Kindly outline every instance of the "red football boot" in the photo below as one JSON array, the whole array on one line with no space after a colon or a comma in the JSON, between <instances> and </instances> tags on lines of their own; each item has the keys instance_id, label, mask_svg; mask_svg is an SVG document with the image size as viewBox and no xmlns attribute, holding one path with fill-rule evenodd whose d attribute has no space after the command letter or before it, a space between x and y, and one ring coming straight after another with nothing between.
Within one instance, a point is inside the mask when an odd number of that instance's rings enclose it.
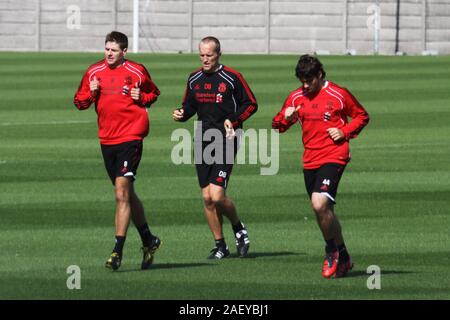
<instances>
[{"instance_id":1,"label":"red football boot","mask_svg":"<svg viewBox=\"0 0 450 320\"><path fill-rule=\"evenodd\" d=\"M322 276L325 278L331 278L331 277L336 274L339 257L339 251L336 250L335 252L329 253L326 254L322 270Z\"/></svg>"}]
</instances>

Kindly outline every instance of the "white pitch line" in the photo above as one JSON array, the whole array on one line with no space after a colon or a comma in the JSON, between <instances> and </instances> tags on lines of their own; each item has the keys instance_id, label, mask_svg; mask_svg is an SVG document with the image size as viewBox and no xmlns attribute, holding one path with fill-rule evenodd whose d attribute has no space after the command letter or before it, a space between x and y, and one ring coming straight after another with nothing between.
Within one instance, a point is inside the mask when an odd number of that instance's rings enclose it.
<instances>
[{"instance_id":1,"label":"white pitch line","mask_svg":"<svg viewBox=\"0 0 450 320\"><path fill-rule=\"evenodd\" d=\"M36 125L56 125L75 124L94 123L94 121L86 120L82 121L78 121L72 120L74 121L68 120L70 121L57 121L37 122L4 122L0 123L0 126L17 126Z\"/></svg>"}]
</instances>

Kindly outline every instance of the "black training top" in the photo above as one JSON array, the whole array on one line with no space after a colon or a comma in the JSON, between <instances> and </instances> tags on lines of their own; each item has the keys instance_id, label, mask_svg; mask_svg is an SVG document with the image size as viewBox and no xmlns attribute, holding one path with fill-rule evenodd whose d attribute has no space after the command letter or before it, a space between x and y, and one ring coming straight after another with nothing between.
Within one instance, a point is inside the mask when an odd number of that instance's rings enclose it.
<instances>
[{"instance_id":1,"label":"black training top","mask_svg":"<svg viewBox=\"0 0 450 320\"><path fill-rule=\"evenodd\" d=\"M232 123L234 128L242 128L242 123L256 112L258 106L255 98L251 90L242 75L236 71L221 64L218 70L213 73L207 73L199 69L190 74L182 104L184 111L184 115L181 121L186 121L196 113L199 121L202 121L202 131L212 128L218 129L224 134L224 120L229 119Z\"/></svg>"}]
</instances>

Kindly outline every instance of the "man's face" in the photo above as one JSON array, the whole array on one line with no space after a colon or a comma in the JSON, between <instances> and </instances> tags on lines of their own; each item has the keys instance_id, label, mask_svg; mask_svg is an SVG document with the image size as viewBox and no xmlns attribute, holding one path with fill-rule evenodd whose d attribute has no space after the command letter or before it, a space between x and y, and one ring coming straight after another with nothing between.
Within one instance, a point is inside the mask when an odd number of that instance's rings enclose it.
<instances>
[{"instance_id":1,"label":"man's face","mask_svg":"<svg viewBox=\"0 0 450 320\"><path fill-rule=\"evenodd\" d=\"M321 89L324 83L321 74L318 76L313 77L306 79L301 79L302 85L303 83L303 90L306 94L311 95L318 93Z\"/></svg>"},{"instance_id":2,"label":"man's face","mask_svg":"<svg viewBox=\"0 0 450 320\"><path fill-rule=\"evenodd\" d=\"M199 45L199 52L200 60L202 64L203 71L210 73L216 71L217 68L219 64L220 53L216 52L216 47L214 42L208 42L204 43L202 41Z\"/></svg>"},{"instance_id":3,"label":"man's face","mask_svg":"<svg viewBox=\"0 0 450 320\"><path fill-rule=\"evenodd\" d=\"M109 66L113 68L117 66L122 63L126 54L127 48L121 49L118 43L114 42L106 42L105 47L105 58Z\"/></svg>"}]
</instances>

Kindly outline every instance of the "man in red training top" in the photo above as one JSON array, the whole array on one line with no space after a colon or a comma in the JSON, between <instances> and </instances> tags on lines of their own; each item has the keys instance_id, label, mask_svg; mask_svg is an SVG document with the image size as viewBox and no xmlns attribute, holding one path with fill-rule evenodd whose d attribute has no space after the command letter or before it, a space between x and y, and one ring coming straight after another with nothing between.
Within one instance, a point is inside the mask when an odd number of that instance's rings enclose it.
<instances>
[{"instance_id":1,"label":"man in red training top","mask_svg":"<svg viewBox=\"0 0 450 320\"><path fill-rule=\"evenodd\" d=\"M292 125L299 121L302 129L304 176L305 185L320 228L326 243L325 252L325 260L323 265L322 274L324 278L337 277L344 277L353 266L352 260L346 248L342 234L340 222L334 212L335 199L339 182L347 163L350 161L349 140L356 137L369 121L369 116L365 109L349 91L325 79L326 74L320 61L315 57L308 55L302 55L296 67L296 77L304 84L288 96L281 110L273 119L272 128L284 132ZM349 124L348 116L353 120Z\"/></svg>"},{"instance_id":2,"label":"man in red training top","mask_svg":"<svg viewBox=\"0 0 450 320\"><path fill-rule=\"evenodd\" d=\"M147 136L149 129L149 122L147 109L156 101L160 93L146 69L143 65L125 59L129 40L125 34L114 31L105 36L105 58L90 66L82 79L74 98L74 104L80 110L86 110L93 102L98 116L98 135L100 140L102 153L106 169L115 189L116 208L115 213L115 247L106 263L106 267L116 270L121 266L122 254L130 218L135 225L141 237L143 245L143 258L141 269L148 269L153 261L155 251L159 248L161 240L150 232L146 219L142 203L135 192L133 184L142 154L143 146L143 139Z\"/></svg>"}]
</instances>

